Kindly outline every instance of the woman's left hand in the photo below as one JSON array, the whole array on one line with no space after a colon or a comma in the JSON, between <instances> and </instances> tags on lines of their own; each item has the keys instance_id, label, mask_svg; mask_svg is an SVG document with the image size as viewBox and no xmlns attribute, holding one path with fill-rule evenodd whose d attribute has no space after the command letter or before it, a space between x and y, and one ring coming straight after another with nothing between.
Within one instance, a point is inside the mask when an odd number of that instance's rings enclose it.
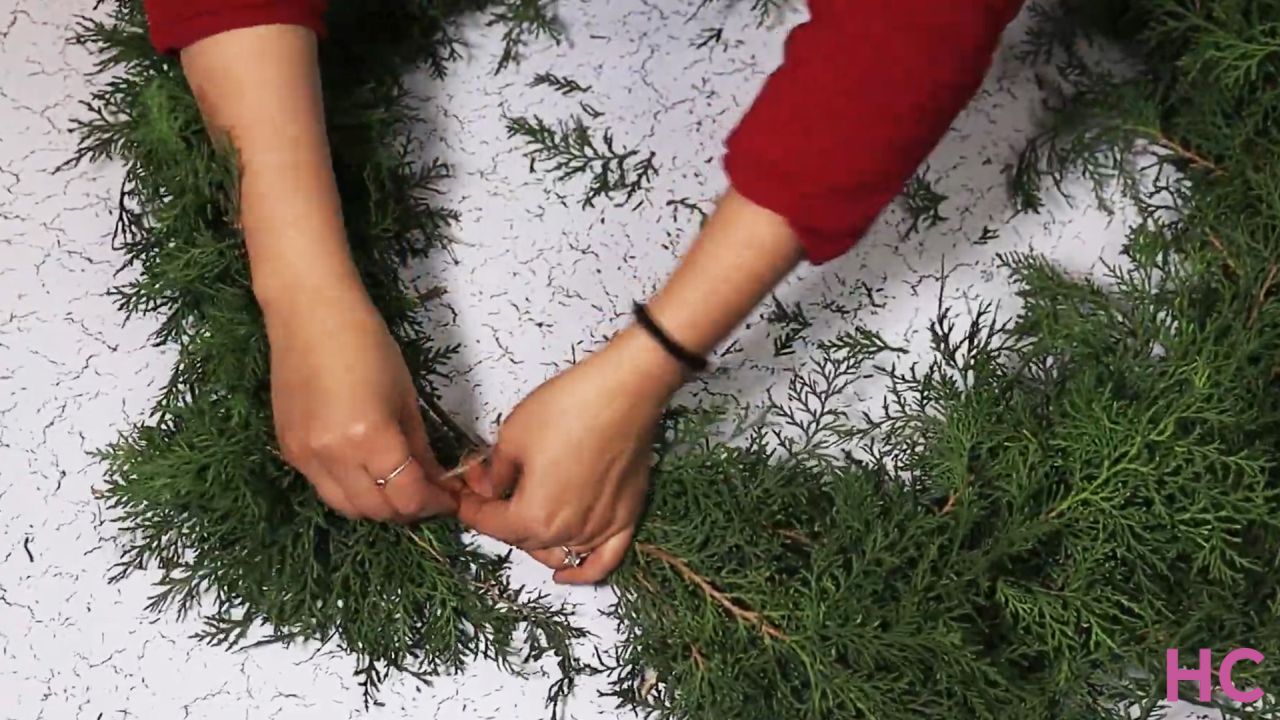
<instances>
[{"instance_id":1,"label":"woman's left hand","mask_svg":"<svg viewBox=\"0 0 1280 720\"><path fill-rule=\"evenodd\" d=\"M499 436L487 462L471 471L459 500L458 518L468 527L522 549L555 571L555 582L581 584L601 582L621 563L630 545L646 499L654 433L665 404L683 379L680 366L643 332L629 328L600 352L543 384L518 405L500 427ZM565 547L586 558L575 568L568 562Z\"/></svg>"},{"instance_id":2,"label":"woman's left hand","mask_svg":"<svg viewBox=\"0 0 1280 720\"><path fill-rule=\"evenodd\" d=\"M469 473L458 503L458 517L465 525L521 548L556 571L555 581L566 583L599 583L619 566L629 547L646 499L654 433L664 406L685 378L685 368L652 335L634 326L618 334L603 350L539 387L518 406L503 424L488 464ZM721 342L803 257L801 244L786 219L731 190L726 194L675 272L647 305L654 323L689 353L706 354ZM571 568L565 557L587 554L581 566Z\"/></svg>"}]
</instances>

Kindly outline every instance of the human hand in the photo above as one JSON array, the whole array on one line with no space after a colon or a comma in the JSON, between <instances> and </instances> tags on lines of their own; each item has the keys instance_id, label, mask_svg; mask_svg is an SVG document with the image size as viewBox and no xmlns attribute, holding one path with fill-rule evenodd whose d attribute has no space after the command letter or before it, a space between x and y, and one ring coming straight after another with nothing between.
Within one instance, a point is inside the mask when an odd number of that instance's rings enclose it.
<instances>
[{"instance_id":1,"label":"human hand","mask_svg":"<svg viewBox=\"0 0 1280 720\"><path fill-rule=\"evenodd\" d=\"M473 468L466 476L468 488L459 495L458 518L470 528L520 548L555 571L556 582L580 584L600 582L619 566L631 542L646 499L654 431L666 402L680 383L682 369L648 337L632 329L619 335L607 348L540 386L521 403L502 424L497 441L485 465ZM586 558L578 568L566 564L566 547Z\"/></svg>"},{"instance_id":2,"label":"human hand","mask_svg":"<svg viewBox=\"0 0 1280 720\"><path fill-rule=\"evenodd\" d=\"M454 511L456 504L453 494L437 484L443 473L431 450L418 405L418 395L397 345L362 289L328 286L324 292L307 292L298 303L276 301L264 308L270 345L272 400L277 436L284 459L308 478L324 504L346 517L402 522Z\"/></svg>"}]
</instances>

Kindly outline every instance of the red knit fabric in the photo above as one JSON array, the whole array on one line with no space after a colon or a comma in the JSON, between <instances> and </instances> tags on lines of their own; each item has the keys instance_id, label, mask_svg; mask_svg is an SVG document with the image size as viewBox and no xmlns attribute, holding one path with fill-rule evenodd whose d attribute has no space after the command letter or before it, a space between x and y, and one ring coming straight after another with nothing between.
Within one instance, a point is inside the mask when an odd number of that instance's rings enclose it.
<instances>
[{"instance_id":1,"label":"red knit fabric","mask_svg":"<svg viewBox=\"0 0 1280 720\"><path fill-rule=\"evenodd\" d=\"M801 237L809 261L820 264L847 251L902 188L980 86L1005 26L1017 12L1022 0L970 0L951 2L932 0L810 0L811 19L787 38L784 60L727 142L726 171L737 192L786 218Z\"/></svg>"},{"instance_id":2,"label":"red knit fabric","mask_svg":"<svg viewBox=\"0 0 1280 720\"><path fill-rule=\"evenodd\" d=\"M263 25L280 24L305 26L320 35L324 35L324 16L328 0L144 0L151 42L161 53L172 53L207 37L231 30Z\"/></svg>"},{"instance_id":3,"label":"red knit fabric","mask_svg":"<svg viewBox=\"0 0 1280 720\"><path fill-rule=\"evenodd\" d=\"M1004 28L1019 10L1023 0L809 0L811 18L788 36L783 62L727 141L725 168L733 186L740 194L786 218L798 233L810 262L822 263L847 252L898 193L979 87ZM161 52L172 52L218 32L261 24L299 24L322 34L325 0L145 0L152 41Z\"/></svg>"}]
</instances>

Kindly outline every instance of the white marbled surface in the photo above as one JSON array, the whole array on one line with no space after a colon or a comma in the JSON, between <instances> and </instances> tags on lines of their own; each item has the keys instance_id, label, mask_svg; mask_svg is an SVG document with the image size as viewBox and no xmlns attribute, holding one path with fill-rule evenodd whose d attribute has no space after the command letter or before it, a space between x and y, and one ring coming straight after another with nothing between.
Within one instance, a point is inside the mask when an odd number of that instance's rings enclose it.
<instances>
[{"instance_id":1,"label":"white marbled surface","mask_svg":"<svg viewBox=\"0 0 1280 720\"><path fill-rule=\"evenodd\" d=\"M60 720L206 718L500 718L508 720L543 718L544 680L518 680L485 665L427 687L404 677L390 681L377 707L364 710L348 658L313 648L263 648L233 654L190 641L195 624L143 611L150 588L144 575L110 586L104 578L118 555L113 528L90 493L103 474L89 453L143 413L170 364L167 352L148 347L149 319L124 322L106 295L122 259L108 244L121 168L107 165L54 173L75 147L68 129L90 87L91 56L65 42L76 15L94 12L92 0L0 0L0 493L0 718ZM683 0L563 0L569 43L537 47L523 66L495 77L496 33L474 22L467 32L474 49L443 84L423 80L423 130L456 172L446 197L462 213L453 254L418 270L423 282L446 284L456 325L440 330L464 346L446 405L483 432L535 385L590 348L616 326L632 300L660 283L690 239L698 218L666 207L669 199L688 198L706 207L725 185L718 163L722 141L780 57L784 27L757 28L744 3L707 8L694 18ZM877 306L858 318L887 333L916 341L937 300L939 267L953 268L945 298L957 303L1009 295L993 263L998 252L1033 248L1083 271L1116 256L1124 228L1089 207L1054 202L1045 214L1012 220L1002 176L1039 111L1040 96L1030 72L1002 52L982 91L929 160L930 174L947 196L944 224L904 239L903 214L892 208L855 252L821 270L805 269L778 292L788 302L826 298L857 303L865 283L877 289ZM534 173L503 129L502 112L560 117L575 110L576 101L525 85L543 69L593 85L588 101L604 110L620 144L655 150L662 170L643 208L581 211L578 186L556 188ZM786 375L803 354L777 359L762 323L746 327L710 388L756 398ZM552 590L582 605L582 618L606 647L613 632L596 611L610 602L608 590ZM568 707L573 719L619 717L587 684ZM692 47L700 30L723 24L726 42L715 50ZM524 582L547 583L542 567L521 560L514 572ZM818 312L812 338L837 331L843 321ZM983 245L973 242L987 225L1001 230L999 238ZM1026 28L1022 17L1008 33L1011 44Z\"/></svg>"}]
</instances>

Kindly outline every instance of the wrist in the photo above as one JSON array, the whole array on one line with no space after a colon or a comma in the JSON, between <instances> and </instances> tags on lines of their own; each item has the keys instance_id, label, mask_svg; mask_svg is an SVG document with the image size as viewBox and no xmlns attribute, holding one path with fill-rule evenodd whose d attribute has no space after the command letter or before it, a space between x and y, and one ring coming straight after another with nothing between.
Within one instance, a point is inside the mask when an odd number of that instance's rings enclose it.
<instances>
[{"instance_id":1,"label":"wrist","mask_svg":"<svg viewBox=\"0 0 1280 720\"><path fill-rule=\"evenodd\" d=\"M611 367L609 372L624 384L624 391L633 398L652 402L657 407L664 406L690 376L689 370L645 330L635 325L631 325L616 335L601 354Z\"/></svg>"},{"instance_id":2,"label":"wrist","mask_svg":"<svg viewBox=\"0 0 1280 720\"><path fill-rule=\"evenodd\" d=\"M251 271L253 292L270 330L271 326L287 322L292 318L315 312L317 308L366 304L370 301L353 262L347 260L272 264L265 261L253 264Z\"/></svg>"}]
</instances>

